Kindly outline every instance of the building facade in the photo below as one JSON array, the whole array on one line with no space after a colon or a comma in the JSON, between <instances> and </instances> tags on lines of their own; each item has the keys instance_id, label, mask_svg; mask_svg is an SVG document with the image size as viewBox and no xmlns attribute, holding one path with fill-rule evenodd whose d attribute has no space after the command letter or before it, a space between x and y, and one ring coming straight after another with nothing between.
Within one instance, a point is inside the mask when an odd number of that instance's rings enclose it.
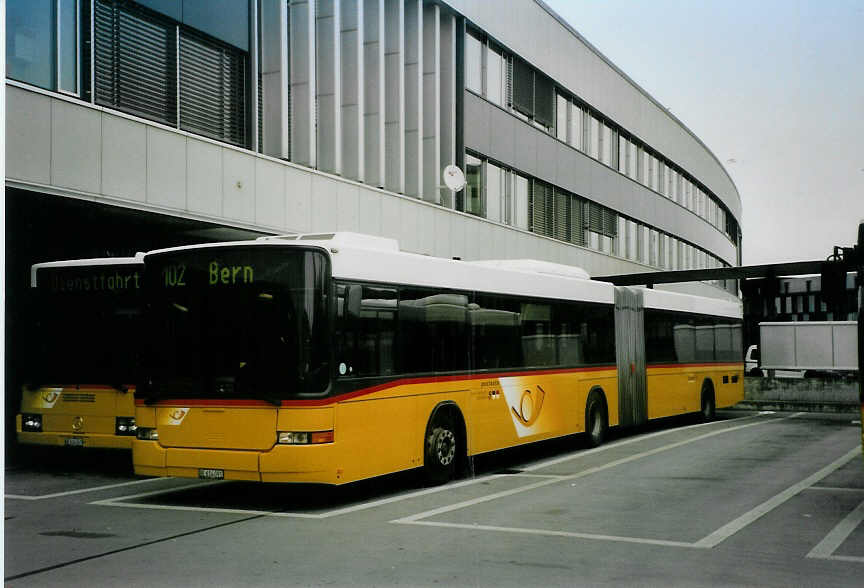
<instances>
[{"instance_id":1,"label":"building facade","mask_svg":"<svg viewBox=\"0 0 864 588\"><path fill-rule=\"evenodd\" d=\"M594 275L741 265L741 199L728 173L701 140L539 0L476 1L462 0L6 0L6 105L7 389L18 389L16 366L26 359L15 342L27 331L29 266L40 261L133 254L137 251L196 242L249 238L263 234L344 230L394 237L409 252L466 259L533 258L583 267ZM738 288L733 281L663 286L712 296L736 297ZM442 184L442 171L449 163L460 167L468 181L463 191L452 192Z\"/></svg>"},{"instance_id":2,"label":"building facade","mask_svg":"<svg viewBox=\"0 0 864 588\"><path fill-rule=\"evenodd\" d=\"M499 3L468 1L370 0L8 0L7 13L7 185L18 199L38 194L71 198L163 217L189 221L200 231L219 226L259 233L350 230L396 237L407 251L464 258L530 257L581 266L596 275L650 270L723 267L740 264L740 196L725 169L696 136L538 0L512 0L503 11ZM441 171L448 164L457 164L467 175L467 188L455 194L442 186ZM716 296L718 283L689 287Z\"/></svg>"}]
</instances>

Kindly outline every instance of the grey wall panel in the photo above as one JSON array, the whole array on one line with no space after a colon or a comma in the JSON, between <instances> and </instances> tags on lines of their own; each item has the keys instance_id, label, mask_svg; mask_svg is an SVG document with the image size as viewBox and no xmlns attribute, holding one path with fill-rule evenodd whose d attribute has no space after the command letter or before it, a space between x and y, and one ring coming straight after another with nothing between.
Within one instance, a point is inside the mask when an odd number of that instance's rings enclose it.
<instances>
[{"instance_id":1,"label":"grey wall panel","mask_svg":"<svg viewBox=\"0 0 864 588\"><path fill-rule=\"evenodd\" d=\"M283 165L256 157L255 164L255 223L260 226L272 228L279 232L285 232L287 225L285 176Z\"/></svg>"},{"instance_id":2,"label":"grey wall panel","mask_svg":"<svg viewBox=\"0 0 864 588\"><path fill-rule=\"evenodd\" d=\"M224 149L223 154L223 213L226 218L243 222L250 223L255 221L255 156L233 150Z\"/></svg>"},{"instance_id":3,"label":"grey wall panel","mask_svg":"<svg viewBox=\"0 0 864 588\"><path fill-rule=\"evenodd\" d=\"M385 0L385 150L386 170L385 185L388 190L399 193L405 193L405 108L404 51L404 0Z\"/></svg>"},{"instance_id":4,"label":"grey wall panel","mask_svg":"<svg viewBox=\"0 0 864 588\"><path fill-rule=\"evenodd\" d=\"M157 206L185 210L187 206L186 190L187 186L186 138L180 134L152 127L147 127L147 203Z\"/></svg>"},{"instance_id":5,"label":"grey wall panel","mask_svg":"<svg viewBox=\"0 0 864 588\"><path fill-rule=\"evenodd\" d=\"M222 217L222 148L215 144L190 138L187 142L187 205L190 212L217 217Z\"/></svg>"},{"instance_id":6,"label":"grey wall panel","mask_svg":"<svg viewBox=\"0 0 864 588\"><path fill-rule=\"evenodd\" d=\"M381 193L371 190L361 190L359 201L359 229L361 233L365 233L378 235L382 235L382 215L381 211L384 198Z\"/></svg>"},{"instance_id":7,"label":"grey wall panel","mask_svg":"<svg viewBox=\"0 0 864 588\"><path fill-rule=\"evenodd\" d=\"M316 80L315 57L316 53L315 14L314 5L308 0L291 0L290 9L290 29L289 34L290 52L291 140L291 161L311 167L315 167L317 154L315 124L316 119L315 94Z\"/></svg>"},{"instance_id":8,"label":"grey wall panel","mask_svg":"<svg viewBox=\"0 0 864 588\"><path fill-rule=\"evenodd\" d=\"M286 202L286 232L307 232L312 230L311 209L312 179L315 175L307 170L286 166L285 170Z\"/></svg>"},{"instance_id":9,"label":"grey wall panel","mask_svg":"<svg viewBox=\"0 0 864 588\"><path fill-rule=\"evenodd\" d=\"M507 3L507 10L501 10L499 3L464 0L446 0L448 4L515 53L551 77L558 83L583 99L668 158L682 167L711 189L739 219L741 214L740 197L731 179L715 156L680 122L658 104L602 56L552 16L539 4L531 0L512 0Z\"/></svg>"},{"instance_id":10,"label":"grey wall panel","mask_svg":"<svg viewBox=\"0 0 864 588\"><path fill-rule=\"evenodd\" d=\"M317 132L317 167L324 171L341 174L341 165L342 124L341 117L341 30L340 19L341 13L339 0L317 0L316 29L316 66Z\"/></svg>"},{"instance_id":11,"label":"grey wall panel","mask_svg":"<svg viewBox=\"0 0 864 588\"><path fill-rule=\"evenodd\" d=\"M364 114L364 85L365 81L364 66L365 61L363 37L364 25L364 0L341 0L341 106L342 130L341 147L343 176L360 181L365 181Z\"/></svg>"},{"instance_id":12,"label":"grey wall panel","mask_svg":"<svg viewBox=\"0 0 864 588\"><path fill-rule=\"evenodd\" d=\"M364 22L363 48L364 54L364 102L363 106L364 136L365 182L373 186L384 187L385 177L385 50L384 35L385 29L384 0L363 0Z\"/></svg>"},{"instance_id":13,"label":"grey wall panel","mask_svg":"<svg viewBox=\"0 0 864 588\"><path fill-rule=\"evenodd\" d=\"M456 139L456 40L455 36L456 26L455 16L449 13L440 12L440 58L439 62L440 72L440 161L442 168L456 163L455 143ZM440 191L440 203L449 208L454 207L453 194L447 189L443 187ZM440 182L441 176L439 172L435 182Z\"/></svg>"},{"instance_id":14,"label":"grey wall panel","mask_svg":"<svg viewBox=\"0 0 864 588\"><path fill-rule=\"evenodd\" d=\"M503 162L516 161L517 137L516 131L517 127L513 120L513 116L501 109L494 108L485 110L487 114L481 120L485 122L488 128L488 150L496 154L496 159ZM466 120L466 130L474 126L474 121Z\"/></svg>"},{"instance_id":15,"label":"grey wall panel","mask_svg":"<svg viewBox=\"0 0 864 588\"><path fill-rule=\"evenodd\" d=\"M51 124L51 150L49 160L51 164L51 184L98 194L101 187L101 118L100 113L60 100L52 100L52 112L48 119Z\"/></svg>"},{"instance_id":16,"label":"grey wall panel","mask_svg":"<svg viewBox=\"0 0 864 588\"><path fill-rule=\"evenodd\" d=\"M465 111L464 142L466 149L471 149L483 154L491 154L490 137L490 111L486 107L487 103L466 90L465 93L464 107ZM507 122L512 126L512 121Z\"/></svg>"},{"instance_id":17,"label":"grey wall panel","mask_svg":"<svg viewBox=\"0 0 864 588\"><path fill-rule=\"evenodd\" d=\"M342 182L336 188L337 194L336 211L337 215L336 224L336 230L343 231L359 232L360 228L360 191L369 189L353 184Z\"/></svg>"},{"instance_id":18,"label":"grey wall panel","mask_svg":"<svg viewBox=\"0 0 864 588\"><path fill-rule=\"evenodd\" d=\"M312 181L311 206L312 231L317 232L332 231L337 223L337 195L336 186L333 181L325 176L313 176Z\"/></svg>"},{"instance_id":19,"label":"grey wall panel","mask_svg":"<svg viewBox=\"0 0 864 588\"><path fill-rule=\"evenodd\" d=\"M422 100L423 122L423 136L422 147L423 159L421 167L424 171L422 192L424 200L439 203L441 194L438 187L441 183L441 172L443 168L441 164L441 99L440 60L441 56L440 45L441 34L440 29L440 10L438 4L429 4L424 7L423 22L423 96Z\"/></svg>"},{"instance_id":20,"label":"grey wall panel","mask_svg":"<svg viewBox=\"0 0 864 588\"><path fill-rule=\"evenodd\" d=\"M290 152L289 106L288 27L287 3L283 0L261 0L261 36L262 100L263 152L274 157L289 158Z\"/></svg>"},{"instance_id":21,"label":"grey wall panel","mask_svg":"<svg viewBox=\"0 0 864 588\"><path fill-rule=\"evenodd\" d=\"M51 138L52 98L7 85L6 90L6 177L26 181L47 184L51 182Z\"/></svg>"},{"instance_id":22,"label":"grey wall panel","mask_svg":"<svg viewBox=\"0 0 864 588\"><path fill-rule=\"evenodd\" d=\"M423 19L422 0L405 0L405 60L404 64L405 70L405 195L421 196L423 169L423 139L422 135L423 125Z\"/></svg>"},{"instance_id":23,"label":"grey wall panel","mask_svg":"<svg viewBox=\"0 0 864 588\"><path fill-rule=\"evenodd\" d=\"M102 117L102 193L122 199L144 202L146 198L147 162L147 143L146 130L148 125L105 113Z\"/></svg>"}]
</instances>

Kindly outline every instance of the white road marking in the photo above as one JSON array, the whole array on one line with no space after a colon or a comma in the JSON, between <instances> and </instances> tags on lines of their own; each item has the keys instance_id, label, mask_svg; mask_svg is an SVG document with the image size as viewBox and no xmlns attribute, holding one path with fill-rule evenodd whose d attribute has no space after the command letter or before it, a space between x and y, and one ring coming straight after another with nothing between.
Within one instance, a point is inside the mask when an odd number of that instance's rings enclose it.
<instances>
[{"instance_id":1,"label":"white road marking","mask_svg":"<svg viewBox=\"0 0 864 588\"><path fill-rule=\"evenodd\" d=\"M824 491L829 492L852 493L864 493L864 488L842 487L814 486L809 487L804 490L811 491Z\"/></svg>"},{"instance_id":2,"label":"white road marking","mask_svg":"<svg viewBox=\"0 0 864 588\"><path fill-rule=\"evenodd\" d=\"M196 507L144 504L128 502L133 499L168 493L176 490L220 483L224 482L208 482L175 489L163 490L91 502L93 505L170 510L180 510L204 512L255 513L278 517L323 519L369 509L410 499L472 485L504 477L535 477L553 481L559 481L566 476L532 474L531 472L542 467L579 458L599 452L613 449L621 446L672 433L710 425L718 423L712 422L661 431L613 443L585 451L578 451L566 456L543 462L527 468L516 474L492 474L382 499L321 513L312 514L306 513L257 511L238 509L224 509L205 507ZM755 419L756 415L739 419L741 421ZM769 421L760 420L759 424L783 419L773 419ZM796 413L796 416L804 413Z\"/></svg>"},{"instance_id":3,"label":"white road marking","mask_svg":"<svg viewBox=\"0 0 864 588\"><path fill-rule=\"evenodd\" d=\"M620 542L679 547L694 548L692 543L665 540L618 536L591 534L539 529L505 527L456 523L443 523L431 521L419 521L411 524L426 526L504 532L521 534L542 535L606 541Z\"/></svg>"},{"instance_id":4,"label":"white road marking","mask_svg":"<svg viewBox=\"0 0 864 588\"><path fill-rule=\"evenodd\" d=\"M685 427L680 427L638 436L618 441L587 450L576 452L560 457L539 462L529 467L523 468L523 471L528 472L559 464L576 459L580 459L598 453L603 452L634 443L641 442L657 437L668 435L676 432L685 431L718 424L718 421L702 423ZM746 421L758 418L757 414L752 416L736 419L736 422ZM804 413L797 413L791 416L797 416Z\"/></svg>"},{"instance_id":5,"label":"white road marking","mask_svg":"<svg viewBox=\"0 0 864 588\"><path fill-rule=\"evenodd\" d=\"M221 484L226 483L223 481L209 481L198 483L147 492L136 494L117 497L91 502L88 504L95 505L111 505L118 501L130 500L152 496L186 490L196 488Z\"/></svg>"},{"instance_id":6,"label":"white road marking","mask_svg":"<svg viewBox=\"0 0 864 588\"><path fill-rule=\"evenodd\" d=\"M699 436L662 446L626 457L570 475L552 479L547 479L513 489L499 492L426 511L391 521L397 524L410 524L431 517L521 493L548 485L577 479L624 464L695 442L726 433L763 424L777 422L794 417L790 416L778 419L760 420L755 422L710 432Z\"/></svg>"},{"instance_id":7,"label":"white road marking","mask_svg":"<svg viewBox=\"0 0 864 588\"><path fill-rule=\"evenodd\" d=\"M842 520L807 554L806 558L828 559L834 557L833 554L864 519L864 502L862 502ZM860 556L857 560L864 561Z\"/></svg>"},{"instance_id":8,"label":"white road marking","mask_svg":"<svg viewBox=\"0 0 864 588\"><path fill-rule=\"evenodd\" d=\"M128 486L160 480L169 479L167 478L146 478L148 479L137 480L126 482L95 487L81 489L36 496L21 495L15 494L5 494L5 498L9 499L24 500L41 500L73 495L78 494L98 491L115 488Z\"/></svg>"},{"instance_id":9,"label":"white road marking","mask_svg":"<svg viewBox=\"0 0 864 588\"><path fill-rule=\"evenodd\" d=\"M712 548L746 527L764 515L781 505L806 488L810 487L847 463L861 453L861 447L855 447L844 455L805 479L790 487L735 519L697 542L696 546Z\"/></svg>"}]
</instances>

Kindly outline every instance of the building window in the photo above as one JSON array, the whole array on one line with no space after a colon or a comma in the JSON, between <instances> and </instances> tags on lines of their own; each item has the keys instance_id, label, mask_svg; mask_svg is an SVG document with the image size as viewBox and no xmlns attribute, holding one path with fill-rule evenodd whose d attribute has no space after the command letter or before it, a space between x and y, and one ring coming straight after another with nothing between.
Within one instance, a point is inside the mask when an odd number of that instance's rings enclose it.
<instances>
[{"instance_id":1,"label":"building window","mask_svg":"<svg viewBox=\"0 0 864 588\"><path fill-rule=\"evenodd\" d=\"M6 61L7 77L50 90L55 90L75 95L80 95L80 2L76 0L34 0L18 1L10 0L6 7Z\"/></svg>"},{"instance_id":2,"label":"building window","mask_svg":"<svg viewBox=\"0 0 864 588\"><path fill-rule=\"evenodd\" d=\"M529 229L529 179L518 174L514 174L514 196L513 200L514 206L513 223L516 227L527 230Z\"/></svg>"},{"instance_id":3,"label":"building window","mask_svg":"<svg viewBox=\"0 0 864 588\"><path fill-rule=\"evenodd\" d=\"M98 0L95 9L95 57L96 103L195 133L240 146L248 146L247 99L247 53L130 4Z\"/></svg>"},{"instance_id":4,"label":"building window","mask_svg":"<svg viewBox=\"0 0 864 588\"><path fill-rule=\"evenodd\" d=\"M544 182L534 179L531 183L531 191L529 203L530 230L535 233L546 236L553 236L553 218L554 202L552 186Z\"/></svg>"},{"instance_id":5,"label":"building window","mask_svg":"<svg viewBox=\"0 0 864 588\"><path fill-rule=\"evenodd\" d=\"M568 108L569 102L565 96L559 93L556 93L556 137L562 141L567 141L568 121Z\"/></svg>"},{"instance_id":6,"label":"building window","mask_svg":"<svg viewBox=\"0 0 864 588\"><path fill-rule=\"evenodd\" d=\"M483 216L482 195L483 190L482 171L482 161L478 158L467 153L465 158L466 174L466 186L461 192L457 192L457 209L474 215Z\"/></svg>"},{"instance_id":7,"label":"building window","mask_svg":"<svg viewBox=\"0 0 864 588\"><path fill-rule=\"evenodd\" d=\"M465 82L466 88L482 96L483 92L482 57L482 41L473 32L468 31L465 38Z\"/></svg>"},{"instance_id":8,"label":"building window","mask_svg":"<svg viewBox=\"0 0 864 588\"><path fill-rule=\"evenodd\" d=\"M486 57L487 55L486 66L487 81L486 86L486 98L490 101L500 106L504 106L505 86L504 88L505 72L505 60L502 52L490 44L487 46Z\"/></svg>"},{"instance_id":9,"label":"building window","mask_svg":"<svg viewBox=\"0 0 864 588\"><path fill-rule=\"evenodd\" d=\"M493 221L498 222L504 221L503 214L506 209L505 178L505 170L487 161L486 166L486 218Z\"/></svg>"},{"instance_id":10,"label":"building window","mask_svg":"<svg viewBox=\"0 0 864 588\"><path fill-rule=\"evenodd\" d=\"M583 128L584 118L584 114L580 106L573 104L571 106L569 144L581 151L584 151L583 138L584 132Z\"/></svg>"}]
</instances>

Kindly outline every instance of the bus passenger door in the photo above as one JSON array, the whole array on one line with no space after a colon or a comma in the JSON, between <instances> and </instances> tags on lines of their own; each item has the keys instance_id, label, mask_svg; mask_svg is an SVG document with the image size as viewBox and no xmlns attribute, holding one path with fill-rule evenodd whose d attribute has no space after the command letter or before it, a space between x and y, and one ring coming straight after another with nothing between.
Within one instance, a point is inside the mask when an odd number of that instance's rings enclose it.
<instances>
[{"instance_id":1,"label":"bus passenger door","mask_svg":"<svg viewBox=\"0 0 864 588\"><path fill-rule=\"evenodd\" d=\"M644 316L641 291L623 287L617 287L615 291L615 325L616 359L618 373L619 421L620 426L632 426L647 422L646 366L644 340Z\"/></svg>"}]
</instances>

